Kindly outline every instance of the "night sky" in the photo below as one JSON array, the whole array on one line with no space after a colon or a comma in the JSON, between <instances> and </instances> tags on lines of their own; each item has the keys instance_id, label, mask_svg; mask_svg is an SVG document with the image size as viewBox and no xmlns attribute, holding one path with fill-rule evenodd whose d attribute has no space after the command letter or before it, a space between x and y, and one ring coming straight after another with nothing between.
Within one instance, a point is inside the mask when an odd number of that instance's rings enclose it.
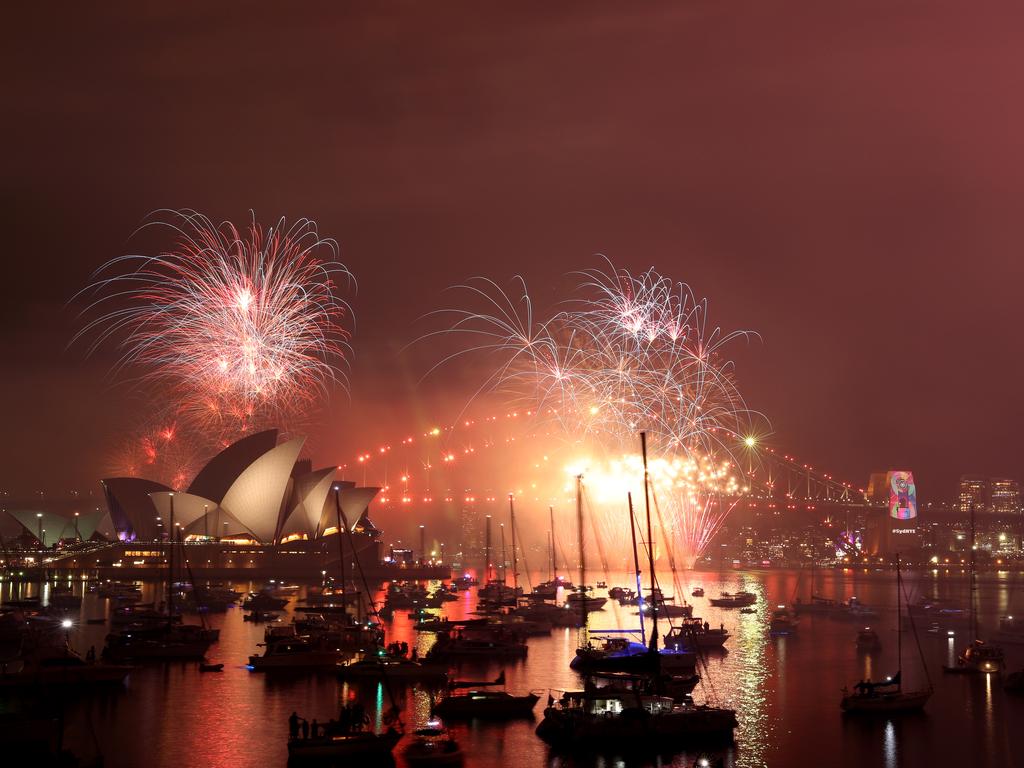
<instances>
[{"instance_id":1,"label":"night sky","mask_svg":"<svg viewBox=\"0 0 1024 768\"><path fill-rule=\"evenodd\" d=\"M1024 370L1020 351L1024 170L1019 4L859 1L855 2L491 3L209 4L19 4L5 13L3 58L3 266L0 343L3 432L0 487L16 493L97 487L111 444L147 410L144 396L108 377L112 350L90 358L69 345L79 307L67 303L103 261L135 249L130 235L153 209L191 207L217 219L313 217L359 280L351 401L340 393L327 404L313 436L317 463L340 463L374 440L353 436L364 429L388 437L398 424L429 423L453 396L438 380L417 387L427 355L400 352L421 331L416 318L443 304L441 289L477 273L503 280L521 272L541 300L554 300L566 272L596 265L597 252L632 270L653 266L708 297L716 323L759 332L763 340L734 350L747 402L771 418L774 444L860 485L874 469L914 469L922 500L949 497L963 471L1019 476Z\"/></svg>"}]
</instances>

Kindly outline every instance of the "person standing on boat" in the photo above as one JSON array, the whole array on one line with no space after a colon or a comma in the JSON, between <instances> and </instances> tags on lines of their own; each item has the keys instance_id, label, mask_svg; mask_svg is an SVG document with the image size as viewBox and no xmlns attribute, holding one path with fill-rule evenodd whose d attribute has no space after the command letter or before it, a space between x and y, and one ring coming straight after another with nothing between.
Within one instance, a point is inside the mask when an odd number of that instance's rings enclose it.
<instances>
[{"instance_id":1,"label":"person standing on boat","mask_svg":"<svg viewBox=\"0 0 1024 768\"><path fill-rule=\"evenodd\" d=\"M289 731L289 739L294 740L298 739L299 729L299 718L296 712L294 710L288 719Z\"/></svg>"},{"instance_id":2,"label":"person standing on boat","mask_svg":"<svg viewBox=\"0 0 1024 768\"><path fill-rule=\"evenodd\" d=\"M307 741L309 737L309 722L304 717L301 721L302 738Z\"/></svg>"},{"instance_id":3,"label":"person standing on boat","mask_svg":"<svg viewBox=\"0 0 1024 768\"><path fill-rule=\"evenodd\" d=\"M319 727L318 723L316 719L314 719L311 724L310 728L311 732L311 738L316 739L319 735L318 730L319 732Z\"/></svg>"}]
</instances>

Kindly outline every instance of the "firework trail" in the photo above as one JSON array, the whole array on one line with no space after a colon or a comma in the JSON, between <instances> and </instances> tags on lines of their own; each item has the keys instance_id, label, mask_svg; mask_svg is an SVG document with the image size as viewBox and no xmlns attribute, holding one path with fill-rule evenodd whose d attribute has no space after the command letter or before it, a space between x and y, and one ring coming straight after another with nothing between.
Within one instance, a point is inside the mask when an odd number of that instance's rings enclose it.
<instances>
[{"instance_id":1,"label":"firework trail","mask_svg":"<svg viewBox=\"0 0 1024 768\"><path fill-rule=\"evenodd\" d=\"M646 430L653 451L665 463L652 477L652 485L661 493L666 531L682 549L684 559L691 564L701 554L733 505L722 496L742 493L745 487L735 457L759 416L747 408L735 381L734 366L725 354L730 344L753 335L746 332L725 332L709 323L707 301L698 299L686 284L674 282L651 269L635 276L606 262L606 268L579 272L576 296L548 317L538 319L522 277L515 280L516 291L510 295L488 278L476 278L457 288L480 309L450 308L433 314L449 319L446 327L420 338L455 336L468 342L438 362L431 371L464 355L481 355L493 361L477 393L496 392L516 405L557 423L567 440L596 454L568 469L570 475L583 471L591 488L612 487L617 500L612 525L621 530L620 510L627 490L635 490L624 469L637 472L622 456L636 453L638 431Z\"/></svg>"},{"instance_id":2,"label":"firework trail","mask_svg":"<svg viewBox=\"0 0 1024 768\"><path fill-rule=\"evenodd\" d=\"M346 385L345 370L350 351L346 322L352 317L349 305L338 296L336 278L354 284L350 272L336 260L336 242L319 237L315 223L304 218L289 226L284 219L267 228L253 220L243 232L227 221L218 225L194 210L166 211L167 219L150 221L145 226L167 227L173 235L173 246L155 256L128 255L111 260L94 273L94 282L83 292L93 300L82 314L86 321L74 341L91 336L90 353L105 344L116 344L122 354L114 370L129 369L159 394L185 422L218 437L219 443L271 422L301 421L334 384Z\"/></svg>"}]
</instances>

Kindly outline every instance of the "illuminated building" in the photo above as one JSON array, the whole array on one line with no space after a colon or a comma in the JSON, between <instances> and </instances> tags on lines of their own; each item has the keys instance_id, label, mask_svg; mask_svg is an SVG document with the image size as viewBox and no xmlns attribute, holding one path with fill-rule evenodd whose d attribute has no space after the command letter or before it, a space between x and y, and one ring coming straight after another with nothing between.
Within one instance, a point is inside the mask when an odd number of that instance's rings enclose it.
<instances>
[{"instance_id":1,"label":"illuminated building","mask_svg":"<svg viewBox=\"0 0 1024 768\"><path fill-rule=\"evenodd\" d=\"M976 514L981 514L989 511L990 499L990 483L987 477L976 475L962 475L959 484L959 506L961 513L966 515L970 513L972 505Z\"/></svg>"},{"instance_id":2,"label":"illuminated building","mask_svg":"<svg viewBox=\"0 0 1024 768\"><path fill-rule=\"evenodd\" d=\"M991 512L998 515L1017 515L1021 513L1020 494L1020 486L1017 480L1006 478L991 478L990 483L990 504Z\"/></svg>"}]
</instances>

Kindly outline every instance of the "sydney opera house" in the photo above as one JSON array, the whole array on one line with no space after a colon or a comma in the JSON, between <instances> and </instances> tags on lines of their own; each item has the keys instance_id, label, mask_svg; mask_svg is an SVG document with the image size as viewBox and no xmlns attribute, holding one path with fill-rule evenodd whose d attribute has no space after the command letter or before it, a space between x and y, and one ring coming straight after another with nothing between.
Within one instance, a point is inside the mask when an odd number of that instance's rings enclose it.
<instances>
[{"instance_id":1,"label":"sydney opera house","mask_svg":"<svg viewBox=\"0 0 1024 768\"><path fill-rule=\"evenodd\" d=\"M299 459L304 437L279 442L278 430L268 430L243 437L217 454L201 469L185 491L177 491L154 481L133 477L108 478L101 481L108 512L66 518L33 510L11 512L27 533L48 548L62 539L89 540L97 529L111 531L112 546L100 551L95 562L78 564L115 567L157 565L164 557L163 547L147 546L167 541L171 535L185 543L187 558L194 569L224 571L270 570L281 575L313 575L339 567L339 519L352 526L354 554L348 535L340 538L347 556L353 555L374 571L380 562L380 532L368 518L368 506L380 489L356 487L352 482L335 480L336 466L313 470L310 461Z\"/></svg>"}]
</instances>

